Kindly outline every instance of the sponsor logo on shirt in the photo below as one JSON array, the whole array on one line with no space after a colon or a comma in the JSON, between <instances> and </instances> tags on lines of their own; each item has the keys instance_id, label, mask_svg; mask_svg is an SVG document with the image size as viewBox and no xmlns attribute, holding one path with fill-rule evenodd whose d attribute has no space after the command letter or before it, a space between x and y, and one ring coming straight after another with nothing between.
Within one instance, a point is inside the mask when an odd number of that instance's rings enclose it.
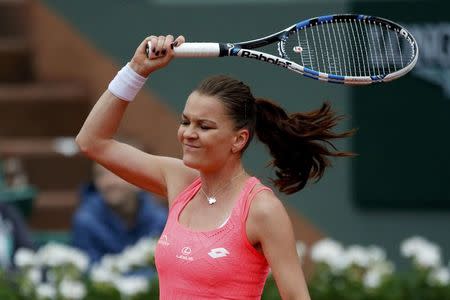
<instances>
[{"instance_id":1,"label":"sponsor logo on shirt","mask_svg":"<svg viewBox=\"0 0 450 300\"><path fill-rule=\"evenodd\" d=\"M181 250L181 254L176 255L177 258L180 259L189 261L193 261L195 259L190 255L192 251L193 250L189 247L183 247Z\"/></svg>"},{"instance_id":2,"label":"sponsor logo on shirt","mask_svg":"<svg viewBox=\"0 0 450 300\"><path fill-rule=\"evenodd\" d=\"M224 248L213 248L215 249L211 249L209 253L207 254L211 257L215 259L227 256L229 254L230 254L228 250Z\"/></svg>"},{"instance_id":3,"label":"sponsor logo on shirt","mask_svg":"<svg viewBox=\"0 0 450 300\"><path fill-rule=\"evenodd\" d=\"M168 238L166 234L165 234L161 236L158 242L160 244L164 246L168 246L171 244L168 242Z\"/></svg>"}]
</instances>

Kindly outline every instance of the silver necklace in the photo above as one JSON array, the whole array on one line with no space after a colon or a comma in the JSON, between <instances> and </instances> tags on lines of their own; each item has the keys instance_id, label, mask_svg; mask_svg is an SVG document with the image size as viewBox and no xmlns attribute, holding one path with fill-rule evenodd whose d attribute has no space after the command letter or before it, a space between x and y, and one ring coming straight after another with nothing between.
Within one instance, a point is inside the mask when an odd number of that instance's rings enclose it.
<instances>
[{"instance_id":1,"label":"silver necklace","mask_svg":"<svg viewBox=\"0 0 450 300\"><path fill-rule=\"evenodd\" d=\"M216 196L218 192L219 192L230 185L233 181L245 173L244 169L242 172L230 179L230 181L226 184L222 186L214 193L210 196L207 195L203 188L203 186L201 187L201 191L208 201L209 205L212 205L216 203Z\"/></svg>"}]
</instances>

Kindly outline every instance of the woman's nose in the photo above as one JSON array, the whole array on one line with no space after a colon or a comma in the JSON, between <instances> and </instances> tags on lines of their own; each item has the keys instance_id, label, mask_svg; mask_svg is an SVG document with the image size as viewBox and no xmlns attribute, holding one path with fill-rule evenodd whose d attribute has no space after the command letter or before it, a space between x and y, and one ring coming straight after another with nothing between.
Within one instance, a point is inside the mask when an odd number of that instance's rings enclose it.
<instances>
[{"instance_id":1,"label":"woman's nose","mask_svg":"<svg viewBox=\"0 0 450 300\"><path fill-rule=\"evenodd\" d=\"M190 125L186 127L183 133L183 136L186 138L194 138L198 137L198 136L195 130L192 125Z\"/></svg>"}]
</instances>

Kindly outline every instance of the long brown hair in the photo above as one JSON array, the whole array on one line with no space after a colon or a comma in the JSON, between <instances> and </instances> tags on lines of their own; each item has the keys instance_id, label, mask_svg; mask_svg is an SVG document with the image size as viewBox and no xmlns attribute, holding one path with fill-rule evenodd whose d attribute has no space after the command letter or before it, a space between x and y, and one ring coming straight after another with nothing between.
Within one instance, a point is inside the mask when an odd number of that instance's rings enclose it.
<instances>
[{"instance_id":1,"label":"long brown hair","mask_svg":"<svg viewBox=\"0 0 450 300\"><path fill-rule=\"evenodd\" d=\"M326 168L331 165L329 157L337 157L352 156L352 153L338 151L331 141L335 139L348 137L354 134L354 129L335 134L332 130L342 118L333 112L329 103L324 103L321 108L310 112L289 114L276 103L268 99L256 98L252 95L250 88L242 82L224 75L208 77L197 87L196 91L204 95L213 96L222 102L235 124L236 129L248 128L250 135L249 139L243 151L247 148L255 133L260 141L267 145L273 159L271 163L275 170L276 178L271 180L280 191L289 195L302 189L310 179L317 181L322 177Z\"/></svg>"}]
</instances>

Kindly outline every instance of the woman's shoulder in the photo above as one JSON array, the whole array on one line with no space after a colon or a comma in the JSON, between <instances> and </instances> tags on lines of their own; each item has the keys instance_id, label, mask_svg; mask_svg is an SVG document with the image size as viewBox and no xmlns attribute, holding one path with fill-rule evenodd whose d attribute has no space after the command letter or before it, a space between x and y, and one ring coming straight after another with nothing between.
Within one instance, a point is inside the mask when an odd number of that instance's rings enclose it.
<instances>
[{"instance_id":1,"label":"woman's shoulder","mask_svg":"<svg viewBox=\"0 0 450 300\"><path fill-rule=\"evenodd\" d=\"M176 197L191 184L195 179L199 177L199 172L196 170L186 166L181 159L172 157L161 156L157 158L162 162L163 162L166 185L166 195L170 205L172 200Z\"/></svg>"},{"instance_id":2,"label":"woman's shoulder","mask_svg":"<svg viewBox=\"0 0 450 300\"><path fill-rule=\"evenodd\" d=\"M253 190L254 194L249 208L248 221L260 228L264 228L268 226L275 226L280 218L284 218L288 215L285 207L281 200L277 196L270 188L259 183L258 183Z\"/></svg>"},{"instance_id":3,"label":"woman's shoulder","mask_svg":"<svg viewBox=\"0 0 450 300\"><path fill-rule=\"evenodd\" d=\"M169 207L171 207L177 197L181 194L194 187L196 184L200 179L200 175L197 170L192 170L195 172L188 172L184 174L179 176L175 181L174 179L168 190L168 199Z\"/></svg>"},{"instance_id":4,"label":"woman's shoulder","mask_svg":"<svg viewBox=\"0 0 450 300\"><path fill-rule=\"evenodd\" d=\"M281 200L269 189L260 189L260 191L255 194L250 206L246 226L248 239L253 244L261 243L261 241L269 239L275 232L280 233L280 231L284 232L285 230L284 226L280 226L280 224L285 224L290 221L287 212Z\"/></svg>"}]
</instances>

